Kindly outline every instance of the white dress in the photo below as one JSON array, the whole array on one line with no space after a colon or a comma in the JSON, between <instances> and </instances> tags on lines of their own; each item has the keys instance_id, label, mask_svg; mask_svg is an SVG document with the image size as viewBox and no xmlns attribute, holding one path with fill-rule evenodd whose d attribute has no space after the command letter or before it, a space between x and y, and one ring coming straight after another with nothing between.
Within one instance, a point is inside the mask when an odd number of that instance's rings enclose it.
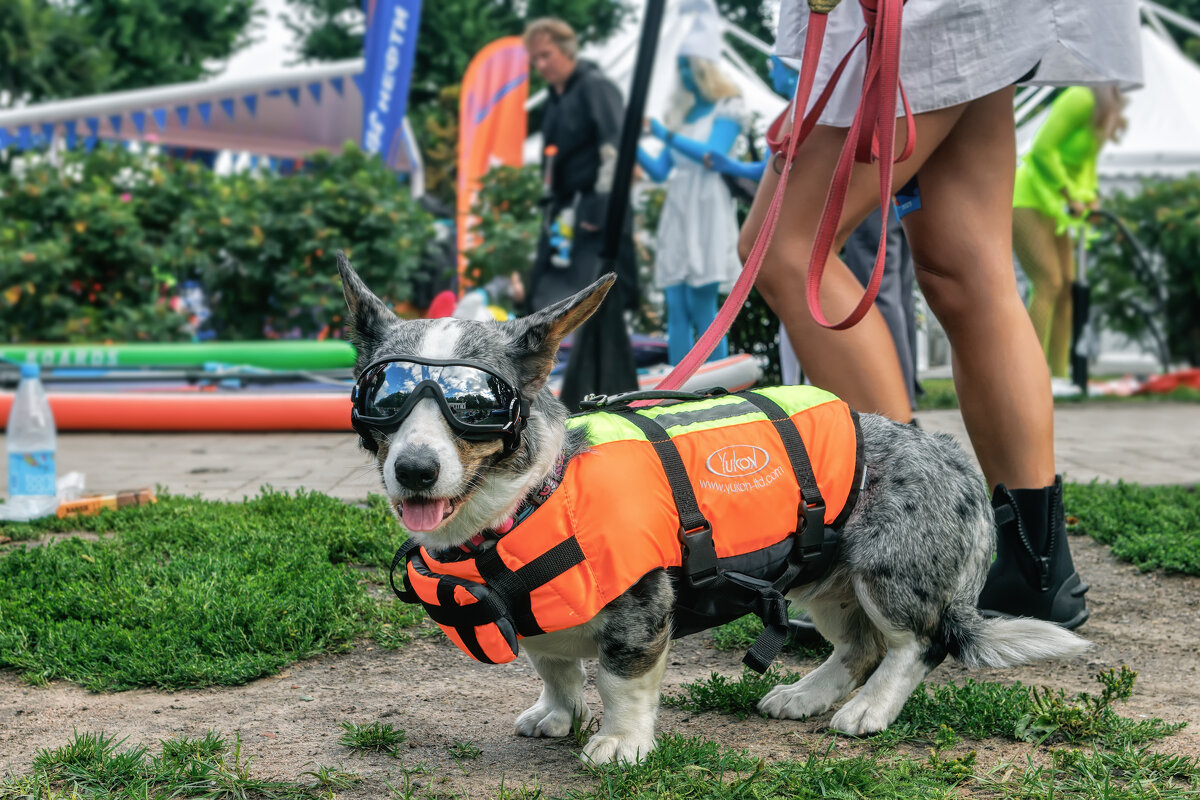
<instances>
[{"instance_id":1,"label":"white dress","mask_svg":"<svg viewBox=\"0 0 1200 800\"><path fill-rule=\"evenodd\" d=\"M914 113L932 111L982 97L1014 83L1036 69L1028 84L1065 85L1114 84L1126 90L1141 84L1141 62L1137 0L908 0L903 11L901 51L901 80ZM835 67L864 28L858 0L842 0L829 17L812 96L817 98ZM859 45L819 122L844 128L851 125L860 94L865 59L864 46ZM777 53L795 67L801 57L809 14L806 0L781 0Z\"/></svg>"},{"instance_id":2,"label":"white dress","mask_svg":"<svg viewBox=\"0 0 1200 800\"><path fill-rule=\"evenodd\" d=\"M728 283L737 279L742 266L737 253L738 229L735 203L720 174L673 150L672 157L674 165L666 183L666 195L659 221L654 269L655 285L660 289L682 283L697 287L712 283ZM742 99L734 97L718 100L713 111L693 122L683 124L674 134L701 142L708 141L714 120L719 117L742 120Z\"/></svg>"}]
</instances>

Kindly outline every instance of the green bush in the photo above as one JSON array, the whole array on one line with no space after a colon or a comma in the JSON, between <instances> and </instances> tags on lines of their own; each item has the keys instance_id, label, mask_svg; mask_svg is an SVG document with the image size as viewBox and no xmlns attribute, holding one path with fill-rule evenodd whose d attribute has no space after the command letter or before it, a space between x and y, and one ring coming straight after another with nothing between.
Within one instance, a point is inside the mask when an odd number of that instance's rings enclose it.
<instances>
[{"instance_id":1,"label":"green bush","mask_svg":"<svg viewBox=\"0 0 1200 800\"><path fill-rule=\"evenodd\" d=\"M472 208L476 221L471 233L476 244L466 251L467 279L473 286L484 286L494 278L519 273L527 286L541 228L542 210L538 203L542 190L539 167L531 166L522 167L500 166L492 169L485 176Z\"/></svg>"},{"instance_id":2,"label":"green bush","mask_svg":"<svg viewBox=\"0 0 1200 800\"><path fill-rule=\"evenodd\" d=\"M1195 311L1200 305L1200 176L1169 181L1147 181L1140 193L1132 196L1120 194L1106 202L1106 208L1124 220L1133 234L1158 262L1159 276L1165 287L1165 315L1158 321L1163 325L1171 358L1200 366L1200 316ZM1104 326L1144 342L1149 331L1147 319L1135 309L1140 304L1151 307L1157 303L1157 287L1132 267L1128 241L1110 226L1102 224L1098 228L1103 234L1093 248L1092 269L1088 276L1093 289L1094 308Z\"/></svg>"},{"instance_id":3,"label":"green bush","mask_svg":"<svg viewBox=\"0 0 1200 800\"><path fill-rule=\"evenodd\" d=\"M367 283L392 303L407 301L435 232L432 216L420 209L379 160L350 145L338 156L321 153L307 161L304 170L289 176L253 173L219 177L199 164L106 147L64 154L58 166L43 159L0 174L0 336L9 341L182 340L194 334L175 294L179 281L198 278L207 289L215 327L221 339L257 339L267 335L314 335L329 326L336 331L343 305L332 252L345 248Z\"/></svg>"}]
</instances>

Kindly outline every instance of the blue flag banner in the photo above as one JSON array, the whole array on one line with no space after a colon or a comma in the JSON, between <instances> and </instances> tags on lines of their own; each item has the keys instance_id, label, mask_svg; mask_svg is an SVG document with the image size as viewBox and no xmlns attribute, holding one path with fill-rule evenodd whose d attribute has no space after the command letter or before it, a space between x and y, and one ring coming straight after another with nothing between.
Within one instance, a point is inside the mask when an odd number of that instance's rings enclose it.
<instances>
[{"instance_id":1,"label":"blue flag banner","mask_svg":"<svg viewBox=\"0 0 1200 800\"><path fill-rule=\"evenodd\" d=\"M206 126L210 124L211 114L211 102L202 102L197 104L197 110Z\"/></svg>"},{"instance_id":2,"label":"blue flag banner","mask_svg":"<svg viewBox=\"0 0 1200 800\"><path fill-rule=\"evenodd\" d=\"M142 111L135 111L130 113L130 117L135 127L140 135L144 134L146 119L146 113Z\"/></svg>"},{"instance_id":3,"label":"blue flag banner","mask_svg":"<svg viewBox=\"0 0 1200 800\"><path fill-rule=\"evenodd\" d=\"M98 118L93 117L91 118L86 118L85 121L86 125L90 132L91 137L95 139L98 135L100 122Z\"/></svg>"},{"instance_id":4,"label":"blue flag banner","mask_svg":"<svg viewBox=\"0 0 1200 800\"><path fill-rule=\"evenodd\" d=\"M64 132L65 144L68 150L73 150L77 142L77 121L66 121L64 124Z\"/></svg>"},{"instance_id":5,"label":"blue flag banner","mask_svg":"<svg viewBox=\"0 0 1200 800\"><path fill-rule=\"evenodd\" d=\"M249 111L252 117L256 115L256 108L258 97L252 94L243 96L243 101L246 107Z\"/></svg>"},{"instance_id":6,"label":"blue flag banner","mask_svg":"<svg viewBox=\"0 0 1200 800\"><path fill-rule=\"evenodd\" d=\"M234 117L235 101L231 98L219 100L219 102L221 107L231 121Z\"/></svg>"},{"instance_id":7,"label":"blue flag banner","mask_svg":"<svg viewBox=\"0 0 1200 800\"><path fill-rule=\"evenodd\" d=\"M281 97L285 91L276 88L267 90L266 95L269 97Z\"/></svg>"},{"instance_id":8,"label":"blue flag banner","mask_svg":"<svg viewBox=\"0 0 1200 800\"><path fill-rule=\"evenodd\" d=\"M19 149L27 150L33 147L33 135L30 126L20 126L18 129L17 141Z\"/></svg>"},{"instance_id":9,"label":"blue flag banner","mask_svg":"<svg viewBox=\"0 0 1200 800\"><path fill-rule=\"evenodd\" d=\"M153 109L150 114L154 120L156 125L160 131L165 131L167 122L167 109Z\"/></svg>"},{"instance_id":10,"label":"blue flag banner","mask_svg":"<svg viewBox=\"0 0 1200 800\"><path fill-rule=\"evenodd\" d=\"M114 115L109 117L109 120L115 134L119 134L121 130L123 119L120 115Z\"/></svg>"},{"instance_id":11,"label":"blue flag banner","mask_svg":"<svg viewBox=\"0 0 1200 800\"><path fill-rule=\"evenodd\" d=\"M344 87L344 79L340 77L330 78L330 83L339 96L343 95Z\"/></svg>"},{"instance_id":12,"label":"blue flag banner","mask_svg":"<svg viewBox=\"0 0 1200 800\"><path fill-rule=\"evenodd\" d=\"M368 92L366 86L366 78L364 73L360 73L352 76L353 81L355 85L364 99Z\"/></svg>"},{"instance_id":13,"label":"blue flag banner","mask_svg":"<svg viewBox=\"0 0 1200 800\"><path fill-rule=\"evenodd\" d=\"M293 87L286 90L289 97L294 105L298 106L300 99L300 89L297 87Z\"/></svg>"},{"instance_id":14,"label":"blue flag banner","mask_svg":"<svg viewBox=\"0 0 1200 800\"><path fill-rule=\"evenodd\" d=\"M366 66L363 85L363 131L362 146L368 153L379 153L386 163L391 163L394 154L399 147L420 21L420 0L375 0L371 5L365 41Z\"/></svg>"},{"instance_id":15,"label":"blue flag banner","mask_svg":"<svg viewBox=\"0 0 1200 800\"><path fill-rule=\"evenodd\" d=\"M45 144L49 145L53 141L55 129L55 124L51 123L43 123L41 127L42 136Z\"/></svg>"},{"instance_id":16,"label":"blue flag banner","mask_svg":"<svg viewBox=\"0 0 1200 800\"><path fill-rule=\"evenodd\" d=\"M0 127L0 150L1 150L9 146L13 141L13 137L6 128Z\"/></svg>"},{"instance_id":17,"label":"blue flag banner","mask_svg":"<svg viewBox=\"0 0 1200 800\"><path fill-rule=\"evenodd\" d=\"M321 102L322 84L319 82L315 82L308 84L308 89L315 102L319 104Z\"/></svg>"},{"instance_id":18,"label":"blue flag banner","mask_svg":"<svg viewBox=\"0 0 1200 800\"><path fill-rule=\"evenodd\" d=\"M175 110L180 123L182 127L186 128L188 124L190 109L188 106L178 106Z\"/></svg>"}]
</instances>

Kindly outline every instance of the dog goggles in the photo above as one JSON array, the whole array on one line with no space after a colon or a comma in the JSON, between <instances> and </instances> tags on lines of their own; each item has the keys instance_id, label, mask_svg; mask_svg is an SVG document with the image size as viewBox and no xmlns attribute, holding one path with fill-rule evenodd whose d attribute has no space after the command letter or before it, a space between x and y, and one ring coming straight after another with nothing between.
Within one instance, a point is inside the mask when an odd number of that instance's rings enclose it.
<instances>
[{"instance_id":1,"label":"dog goggles","mask_svg":"<svg viewBox=\"0 0 1200 800\"><path fill-rule=\"evenodd\" d=\"M513 385L489 369L469 361L426 359L409 356L392 356L373 362L362 371L352 391L352 425L368 449L374 451L377 447L372 431L394 433L423 396L428 396L437 402L447 423L464 438L475 440L502 438L508 451L516 450L529 410L529 403Z\"/></svg>"}]
</instances>

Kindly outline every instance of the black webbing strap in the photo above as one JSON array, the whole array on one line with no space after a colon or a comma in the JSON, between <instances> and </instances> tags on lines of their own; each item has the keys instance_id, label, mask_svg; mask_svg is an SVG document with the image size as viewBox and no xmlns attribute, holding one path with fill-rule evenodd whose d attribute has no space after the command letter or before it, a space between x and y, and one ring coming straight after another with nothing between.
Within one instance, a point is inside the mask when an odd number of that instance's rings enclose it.
<instances>
[{"instance_id":1,"label":"black webbing strap","mask_svg":"<svg viewBox=\"0 0 1200 800\"><path fill-rule=\"evenodd\" d=\"M718 578L718 566L711 526L700 510L685 467L677 449L665 429L656 421L631 410L622 416L639 428L653 446L664 468L681 522L679 533L683 557L683 572L689 587L700 588L711 586Z\"/></svg>"},{"instance_id":2,"label":"black webbing strap","mask_svg":"<svg viewBox=\"0 0 1200 800\"><path fill-rule=\"evenodd\" d=\"M454 627L464 645L475 659L483 663L495 663L487 655L480 645L475 630L475 625L472 620L466 619L465 615L453 615L454 622L440 622L450 627ZM455 605L454 590L454 585L447 581L440 581L437 586L438 604L435 608L448 610L452 609L461 610ZM477 612L481 609L482 603L477 603L469 607Z\"/></svg>"},{"instance_id":3,"label":"black webbing strap","mask_svg":"<svg viewBox=\"0 0 1200 800\"><path fill-rule=\"evenodd\" d=\"M534 590L564 573L584 560L584 554L575 537L569 537L516 570L511 570L503 561L496 547L485 551L476 558L476 566L487 585L499 598L503 606L507 608L519 633L526 637L544 633L531 609L531 595Z\"/></svg>"},{"instance_id":4,"label":"black webbing strap","mask_svg":"<svg viewBox=\"0 0 1200 800\"><path fill-rule=\"evenodd\" d=\"M736 395L757 406L774 425L783 443L802 494L802 507L798 509L797 528L801 560L807 560L819 556L825 535L825 503L820 493L806 448L789 414L769 397L750 391L744 391Z\"/></svg>"},{"instance_id":5,"label":"black webbing strap","mask_svg":"<svg viewBox=\"0 0 1200 800\"><path fill-rule=\"evenodd\" d=\"M398 567L419 544L411 538L402 544L395 554L389 570L389 582L393 591L400 600L407 603L419 603L420 601L415 592L409 588L402 578L401 583L403 589L397 588L395 580L395 572Z\"/></svg>"}]
</instances>

